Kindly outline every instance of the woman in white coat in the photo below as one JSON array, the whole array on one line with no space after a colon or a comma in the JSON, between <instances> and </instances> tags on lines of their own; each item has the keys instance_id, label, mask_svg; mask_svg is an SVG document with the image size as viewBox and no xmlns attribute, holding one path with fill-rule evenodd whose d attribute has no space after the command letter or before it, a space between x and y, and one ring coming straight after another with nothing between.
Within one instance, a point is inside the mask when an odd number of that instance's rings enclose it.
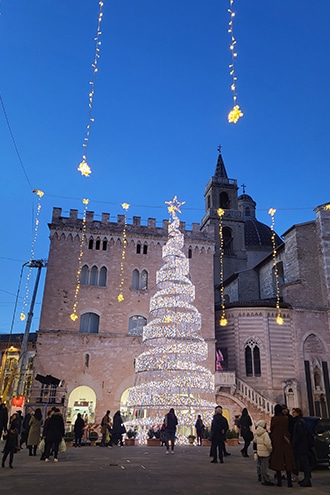
<instances>
[{"instance_id":1,"label":"woman in white coat","mask_svg":"<svg viewBox=\"0 0 330 495\"><path fill-rule=\"evenodd\" d=\"M254 442L257 447L257 454L260 461L260 469L261 483L268 486L273 484L269 479L268 470L269 458L272 451L272 445L271 440L266 428L266 421L261 420L256 423L256 430L254 436Z\"/></svg>"}]
</instances>

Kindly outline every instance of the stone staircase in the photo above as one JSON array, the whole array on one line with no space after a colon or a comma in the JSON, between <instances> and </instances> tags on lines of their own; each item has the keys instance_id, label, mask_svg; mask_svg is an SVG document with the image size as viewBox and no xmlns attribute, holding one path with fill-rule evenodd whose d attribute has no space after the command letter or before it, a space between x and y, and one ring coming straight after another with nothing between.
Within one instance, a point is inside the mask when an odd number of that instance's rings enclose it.
<instances>
[{"instance_id":1,"label":"stone staircase","mask_svg":"<svg viewBox=\"0 0 330 495\"><path fill-rule=\"evenodd\" d=\"M236 415L240 415L243 407L247 408L254 423L263 418L269 426L270 419L274 414L275 403L264 396L237 376L235 372L220 371L215 373L216 402L229 409L232 418Z\"/></svg>"}]
</instances>

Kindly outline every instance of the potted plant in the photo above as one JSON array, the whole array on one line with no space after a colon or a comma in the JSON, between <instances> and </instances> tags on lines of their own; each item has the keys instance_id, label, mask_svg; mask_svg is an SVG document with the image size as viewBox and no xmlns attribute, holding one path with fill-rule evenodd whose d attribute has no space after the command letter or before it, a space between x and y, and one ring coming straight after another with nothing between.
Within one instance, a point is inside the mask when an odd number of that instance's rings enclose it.
<instances>
[{"instance_id":1,"label":"potted plant","mask_svg":"<svg viewBox=\"0 0 330 495\"><path fill-rule=\"evenodd\" d=\"M99 436L97 432L93 430L92 429L89 433L89 438L90 444L91 446L95 446Z\"/></svg>"},{"instance_id":2,"label":"potted plant","mask_svg":"<svg viewBox=\"0 0 330 495\"><path fill-rule=\"evenodd\" d=\"M194 444L196 437L195 435L191 434L187 437L190 445L194 445Z\"/></svg>"},{"instance_id":3,"label":"potted plant","mask_svg":"<svg viewBox=\"0 0 330 495\"><path fill-rule=\"evenodd\" d=\"M239 438L238 440L239 435L235 430L231 429L232 430L227 430L226 437L226 441L227 445L233 446L238 445L239 442Z\"/></svg>"},{"instance_id":4,"label":"potted plant","mask_svg":"<svg viewBox=\"0 0 330 495\"><path fill-rule=\"evenodd\" d=\"M64 439L66 443L67 446L72 446L74 441L75 435L73 431L69 431L64 434Z\"/></svg>"},{"instance_id":5,"label":"potted plant","mask_svg":"<svg viewBox=\"0 0 330 495\"><path fill-rule=\"evenodd\" d=\"M211 446L211 442L212 443L210 439L210 431L208 427L207 426L204 430L202 442L203 447L204 446Z\"/></svg>"},{"instance_id":6,"label":"potted plant","mask_svg":"<svg viewBox=\"0 0 330 495\"><path fill-rule=\"evenodd\" d=\"M127 446L133 446L138 444L136 436L137 436L137 430L135 427L134 429L130 428L126 433L125 444Z\"/></svg>"},{"instance_id":7,"label":"potted plant","mask_svg":"<svg viewBox=\"0 0 330 495\"><path fill-rule=\"evenodd\" d=\"M151 427L147 432L147 445L150 446L160 446L160 430L153 427Z\"/></svg>"}]
</instances>

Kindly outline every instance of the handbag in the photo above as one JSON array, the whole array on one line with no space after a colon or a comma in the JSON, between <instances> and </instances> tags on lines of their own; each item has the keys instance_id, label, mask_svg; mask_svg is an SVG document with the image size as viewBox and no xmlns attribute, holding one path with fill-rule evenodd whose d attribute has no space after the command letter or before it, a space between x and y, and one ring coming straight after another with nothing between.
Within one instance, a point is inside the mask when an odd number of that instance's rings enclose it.
<instances>
[{"instance_id":1,"label":"handbag","mask_svg":"<svg viewBox=\"0 0 330 495\"><path fill-rule=\"evenodd\" d=\"M45 442L44 438L42 438L38 445L38 449L39 453L43 454L45 449Z\"/></svg>"},{"instance_id":2,"label":"handbag","mask_svg":"<svg viewBox=\"0 0 330 495\"><path fill-rule=\"evenodd\" d=\"M66 448L66 443L64 439L65 438L62 438L60 443L59 446L59 452L63 453L66 452L67 446Z\"/></svg>"}]
</instances>

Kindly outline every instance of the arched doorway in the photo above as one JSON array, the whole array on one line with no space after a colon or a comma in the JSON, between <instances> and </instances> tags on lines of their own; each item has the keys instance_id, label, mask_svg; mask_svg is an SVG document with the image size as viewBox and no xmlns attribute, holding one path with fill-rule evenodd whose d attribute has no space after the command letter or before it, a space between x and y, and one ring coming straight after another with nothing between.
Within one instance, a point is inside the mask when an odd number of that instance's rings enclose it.
<instances>
[{"instance_id":1,"label":"arched doorway","mask_svg":"<svg viewBox=\"0 0 330 495\"><path fill-rule=\"evenodd\" d=\"M92 388L85 386L79 386L72 390L69 396L68 400L66 422L69 424L73 425L77 417L77 414L80 412L86 423L90 424L94 424L95 420L96 395Z\"/></svg>"}]
</instances>

